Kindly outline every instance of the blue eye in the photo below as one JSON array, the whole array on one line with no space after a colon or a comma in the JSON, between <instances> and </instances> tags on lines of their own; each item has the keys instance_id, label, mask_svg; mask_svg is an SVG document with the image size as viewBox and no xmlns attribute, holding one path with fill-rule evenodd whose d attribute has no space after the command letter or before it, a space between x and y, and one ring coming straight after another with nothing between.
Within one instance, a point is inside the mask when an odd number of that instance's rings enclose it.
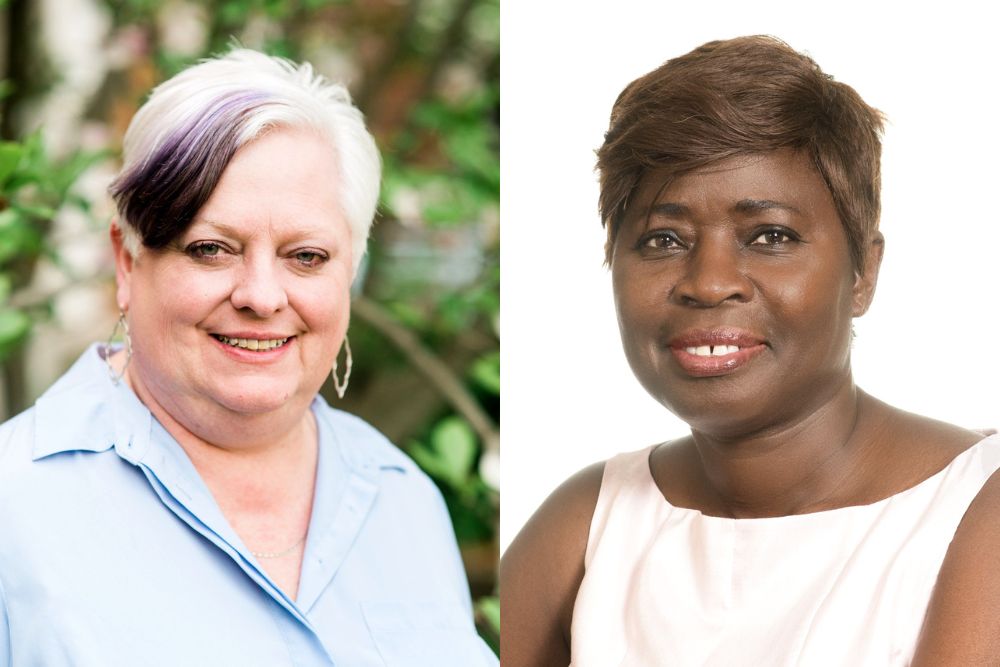
<instances>
[{"instance_id":1,"label":"blue eye","mask_svg":"<svg viewBox=\"0 0 1000 667\"><path fill-rule=\"evenodd\" d=\"M314 251L299 251L294 254L294 258L301 264L308 267L314 267L319 265L326 261L325 255Z\"/></svg>"},{"instance_id":2,"label":"blue eye","mask_svg":"<svg viewBox=\"0 0 1000 667\"><path fill-rule=\"evenodd\" d=\"M218 256L223 249L220 244L209 242L203 242L190 245L187 249L187 253L191 256L197 259L205 259Z\"/></svg>"}]
</instances>

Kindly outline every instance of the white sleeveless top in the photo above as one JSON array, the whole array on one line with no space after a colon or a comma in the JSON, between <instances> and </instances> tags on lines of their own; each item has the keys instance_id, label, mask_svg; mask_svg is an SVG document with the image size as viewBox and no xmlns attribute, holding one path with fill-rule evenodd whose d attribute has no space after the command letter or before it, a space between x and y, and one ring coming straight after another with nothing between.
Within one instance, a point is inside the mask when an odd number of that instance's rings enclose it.
<instances>
[{"instance_id":1,"label":"white sleeveless top","mask_svg":"<svg viewBox=\"0 0 1000 667\"><path fill-rule=\"evenodd\" d=\"M987 479L1000 467L1000 435L989 436L955 458L946 468L910 489L873 504L784 517L749 519L718 518L668 504L653 480L648 461L651 448L615 456L606 465L585 556L585 574L577 596L572 619L572 667L695 666L891 666L909 664L940 566L960 520Z\"/></svg>"}]
</instances>

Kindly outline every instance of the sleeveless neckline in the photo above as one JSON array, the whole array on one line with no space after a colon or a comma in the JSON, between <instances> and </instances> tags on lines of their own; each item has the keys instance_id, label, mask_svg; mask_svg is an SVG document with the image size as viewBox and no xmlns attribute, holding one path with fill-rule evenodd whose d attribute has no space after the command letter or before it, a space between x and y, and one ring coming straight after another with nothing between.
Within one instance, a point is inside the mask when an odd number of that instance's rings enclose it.
<instances>
[{"instance_id":1,"label":"sleeveless neckline","mask_svg":"<svg viewBox=\"0 0 1000 667\"><path fill-rule=\"evenodd\" d=\"M571 629L571 664L575 667L637 667L654 664L724 667L735 664L764 664L782 667L805 665L881 665L903 667L911 662L930 598L950 543L967 510L991 476L1000 469L1000 434L981 438L924 481L873 503L795 515L741 519L708 516L697 510L672 506L660 493L648 464L650 447L617 455L607 461L591 524L584 561L585 570L574 604Z\"/></svg>"},{"instance_id":2,"label":"sleeveless neckline","mask_svg":"<svg viewBox=\"0 0 1000 667\"><path fill-rule=\"evenodd\" d=\"M700 510L674 505L664 496L653 475L650 458L653 452L659 445L653 445L645 449L645 469L647 480L651 488L671 512L696 518L708 522L717 522L721 524L737 524L743 526L759 525L760 526L816 520L829 519L840 516L878 511L887 504L900 501L911 495L918 493L921 488L932 486L951 469L960 465L991 441L995 441L1000 445L1000 432L984 437L958 454L941 469L919 482L896 493L871 503L845 506L826 510L770 517L751 517L741 518L716 516L704 513Z\"/></svg>"}]
</instances>

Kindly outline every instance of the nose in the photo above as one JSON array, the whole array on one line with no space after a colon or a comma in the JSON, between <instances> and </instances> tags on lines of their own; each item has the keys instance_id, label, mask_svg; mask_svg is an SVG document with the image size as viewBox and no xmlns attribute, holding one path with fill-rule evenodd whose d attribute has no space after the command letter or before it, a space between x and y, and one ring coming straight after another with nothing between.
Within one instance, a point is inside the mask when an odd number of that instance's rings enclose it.
<instances>
[{"instance_id":1,"label":"nose","mask_svg":"<svg viewBox=\"0 0 1000 667\"><path fill-rule=\"evenodd\" d=\"M235 278L235 283L230 298L231 303L237 310L248 311L261 318L268 318L288 305L287 293L280 279L280 275L273 258L246 256Z\"/></svg>"},{"instance_id":2,"label":"nose","mask_svg":"<svg viewBox=\"0 0 1000 667\"><path fill-rule=\"evenodd\" d=\"M747 275L742 265L739 247L730 240L704 238L691 249L686 257L682 277L675 283L672 293L673 299L681 304L698 307L713 307L728 302L746 302L753 296L754 285Z\"/></svg>"}]
</instances>

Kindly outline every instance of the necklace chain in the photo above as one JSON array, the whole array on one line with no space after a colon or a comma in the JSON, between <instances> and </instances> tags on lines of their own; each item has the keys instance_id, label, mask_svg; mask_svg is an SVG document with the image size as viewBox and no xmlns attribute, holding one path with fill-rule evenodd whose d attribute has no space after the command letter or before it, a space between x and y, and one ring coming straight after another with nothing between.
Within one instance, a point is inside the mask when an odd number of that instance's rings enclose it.
<instances>
[{"instance_id":1,"label":"necklace chain","mask_svg":"<svg viewBox=\"0 0 1000 667\"><path fill-rule=\"evenodd\" d=\"M268 559L280 558L291 553L299 547L306 540L306 536L304 533L303 536L296 541L293 545L282 551L274 552L259 552L251 550L250 553L257 558Z\"/></svg>"}]
</instances>

